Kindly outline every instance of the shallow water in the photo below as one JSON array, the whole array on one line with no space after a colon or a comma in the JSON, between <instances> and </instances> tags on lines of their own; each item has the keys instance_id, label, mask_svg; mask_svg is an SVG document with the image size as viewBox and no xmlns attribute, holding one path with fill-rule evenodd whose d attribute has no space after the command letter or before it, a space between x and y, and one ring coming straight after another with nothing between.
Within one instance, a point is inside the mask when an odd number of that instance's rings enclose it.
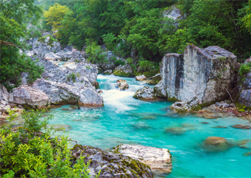
<instances>
[{"instance_id":1,"label":"shallow water","mask_svg":"<svg viewBox=\"0 0 251 178\"><path fill-rule=\"evenodd\" d=\"M251 177L251 156L247 157L243 156L242 154L251 150L238 147L234 147L224 152L212 153L208 153L201 148L201 143L209 136L214 136L223 137L229 140L236 140L251 139L251 130L244 130L231 128L230 125L237 124L247 124L247 121L236 118L230 118L208 119L200 118L193 115L179 115L171 112L169 108L172 103L164 101L153 102L149 102L137 100L132 97L138 89L143 87L142 83L138 82L133 78L122 78L122 77L98 75L98 80L100 87L103 91L102 95L104 99L104 107L98 108L87 108L83 107L79 110L65 111L60 109L71 107L66 105L56 109L52 109L51 112L55 118L49 123L54 124L69 124L72 128L68 134L70 138L77 141L82 144L108 149L123 143L143 145L169 149L172 155L173 172L165 177L169 177L235 177ZM119 91L115 85L117 79L126 79L130 87L127 91ZM174 134L165 132L166 129L173 127L182 127L182 133L178 134ZM227 126L227 128L212 128L212 126ZM210 124L203 124L200 122L207 122ZM247 146L251 146L250 142Z\"/></svg>"}]
</instances>

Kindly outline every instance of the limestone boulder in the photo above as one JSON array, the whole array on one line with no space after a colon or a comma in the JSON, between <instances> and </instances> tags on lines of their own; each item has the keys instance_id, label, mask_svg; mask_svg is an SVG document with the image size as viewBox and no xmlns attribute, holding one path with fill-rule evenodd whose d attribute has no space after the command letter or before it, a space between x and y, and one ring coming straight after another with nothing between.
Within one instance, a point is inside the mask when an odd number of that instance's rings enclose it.
<instances>
[{"instance_id":1,"label":"limestone boulder","mask_svg":"<svg viewBox=\"0 0 251 178\"><path fill-rule=\"evenodd\" d=\"M185 50L184 54L178 54L172 53L166 54L162 60L161 67L160 71L162 76L162 82L166 88L168 99L176 99L183 102L186 102L190 108L201 104L205 105L209 105L212 103L226 99L230 95L226 92L233 88L233 84L235 79L234 67L237 62L237 57L232 53L228 51L217 46L211 46L204 49L199 48L194 45L188 45Z\"/></svg>"},{"instance_id":2,"label":"limestone boulder","mask_svg":"<svg viewBox=\"0 0 251 178\"><path fill-rule=\"evenodd\" d=\"M98 69L97 65L89 63L81 63L79 64L78 64L75 70L74 71L74 72L79 74L80 76L84 76L89 79L90 82L94 85L97 79Z\"/></svg>"},{"instance_id":3,"label":"limestone boulder","mask_svg":"<svg viewBox=\"0 0 251 178\"><path fill-rule=\"evenodd\" d=\"M120 65L114 69L113 74L117 76L126 77L132 77L134 76L132 67L128 64L124 65Z\"/></svg>"},{"instance_id":4,"label":"limestone boulder","mask_svg":"<svg viewBox=\"0 0 251 178\"><path fill-rule=\"evenodd\" d=\"M148 78L143 75L138 75L140 76L135 76L136 81L142 81L147 79Z\"/></svg>"},{"instance_id":5,"label":"limestone boulder","mask_svg":"<svg viewBox=\"0 0 251 178\"><path fill-rule=\"evenodd\" d=\"M140 89L135 93L133 97L137 99L146 100L155 100L156 98L156 94L155 96L153 88L147 87L149 86L144 86L144 87Z\"/></svg>"},{"instance_id":6,"label":"limestone boulder","mask_svg":"<svg viewBox=\"0 0 251 178\"><path fill-rule=\"evenodd\" d=\"M45 93L40 90L32 88L27 85L23 85L21 86L13 89L13 93L10 94L13 96L13 100L10 101L16 104L21 105L22 105L29 108L30 107L36 109L41 109L46 108L50 106L50 102L49 98Z\"/></svg>"},{"instance_id":7,"label":"limestone boulder","mask_svg":"<svg viewBox=\"0 0 251 178\"><path fill-rule=\"evenodd\" d=\"M100 178L117 178L121 177L140 178L153 178L153 175L151 170L150 167L138 160L119 154L106 151L103 150L99 148L89 146L79 145L75 145L73 149L72 150L72 155L74 159L74 164L80 157L80 155L84 157L87 162L90 161L89 169L91 178L95 178L95 177L98 173L100 170Z\"/></svg>"},{"instance_id":8,"label":"limestone boulder","mask_svg":"<svg viewBox=\"0 0 251 178\"><path fill-rule=\"evenodd\" d=\"M224 138L220 137L210 136L211 137L207 137L204 141L202 147L207 151L214 152L225 151L232 147L233 146L229 141Z\"/></svg>"},{"instance_id":9,"label":"limestone boulder","mask_svg":"<svg viewBox=\"0 0 251 178\"><path fill-rule=\"evenodd\" d=\"M171 173L172 169L172 164L171 155L168 149L162 148L149 147L140 145L133 145L124 144L120 145L115 148L115 152L118 152L125 156L127 156L139 161L149 166L153 172L160 173L164 173L168 174Z\"/></svg>"},{"instance_id":10,"label":"limestone boulder","mask_svg":"<svg viewBox=\"0 0 251 178\"><path fill-rule=\"evenodd\" d=\"M120 79L116 81L116 86L121 90L125 90L129 88L129 86L125 80L121 79Z\"/></svg>"},{"instance_id":11,"label":"limestone boulder","mask_svg":"<svg viewBox=\"0 0 251 178\"><path fill-rule=\"evenodd\" d=\"M1 112L6 111L9 109L10 109L9 100L9 94L6 88L2 85L0 85L0 108Z\"/></svg>"}]
</instances>

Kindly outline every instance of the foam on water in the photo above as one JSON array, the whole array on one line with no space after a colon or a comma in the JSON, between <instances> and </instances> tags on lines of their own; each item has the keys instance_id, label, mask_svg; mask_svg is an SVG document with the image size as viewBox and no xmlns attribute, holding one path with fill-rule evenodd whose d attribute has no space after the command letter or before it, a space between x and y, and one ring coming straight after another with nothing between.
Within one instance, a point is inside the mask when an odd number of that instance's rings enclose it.
<instances>
[{"instance_id":1,"label":"foam on water","mask_svg":"<svg viewBox=\"0 0 251 178\"><path fill-rule=\"evenodd\" d=\"M215 153L209 153L202 149L201 144L208 136L214 136L223 137L232 141L237 141L247 139L251 139L251 130L246 130L234 129L229 125L238 124L248 124L247 121L236 118L230 118L208 119L200 118L193 115L180 115L172 113L169 108L172 103L164 101L152 102L147 102L134 99L132 96L138 89L143 87L142 83L137 81L133 78L124 78L113 76L98 75L98 81L103 92L102 95L104 99L104 107L98 108L88 108L82 107L80 110L66 111L60 109L65 108L71 107L66 105L56 109L50 110L54 117L50 124L69 124L72 128L68 134L70 138L77 141L82 144L100 147L104 149L108 149L123 143L143 145L169 149L172 155L173 165L173 170L171 174L165 177L251 177L251 156L247 157L241 155L251 150L251 141L246 146L250 149L237 147L237 146L223 152ZM126 79L129 85L129 90L123 91L118 90L115 84L117 79ZM185 127L185 133L176 135L165 132L166 128L177 127ZM228 128L213 128L213 126L225 126ZM202 122L208 122L208 124L202 124ZM59 132L56 134L63 134Z\"/></svg>"}]
</instances>

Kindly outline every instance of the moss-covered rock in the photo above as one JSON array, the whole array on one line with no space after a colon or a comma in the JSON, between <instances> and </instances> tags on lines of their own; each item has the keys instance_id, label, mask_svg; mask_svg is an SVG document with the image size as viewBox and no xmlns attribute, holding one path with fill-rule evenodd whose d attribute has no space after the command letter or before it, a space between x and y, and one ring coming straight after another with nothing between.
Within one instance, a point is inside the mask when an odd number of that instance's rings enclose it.
<instances>
[{"instance_id":1,"label":"moss-covered rock","mask_svg":"<svg viewBox=\"0 0 251 178\"><path fill-rule=\"evenodd\" d=\"M124 77L133 77L134 75L132 67L128 64L126 65L120 65L117 67L115 69L113 73L114 75Z\"/></svg>"},{"instance_id":2,"label":"moss-covered rock","mask_svg":"<svg viewBox=\"0 0 251 178\"><path fill-rule=\"evenodd\" d=\"M89 169L91 170L90 175L95 177L98 173L100 171L100 177L112 178L117 177L139 178L153 178L153 175L151 170L150 167L143 163L138 160L125 156L121 154L105 151L99 148L89 146L79 145L75 145L72 150L72 155L74 159L73 163L77 161L80 157L80 155L84 156L86 162L90 161Z\"/></svg>"}]
</instances>

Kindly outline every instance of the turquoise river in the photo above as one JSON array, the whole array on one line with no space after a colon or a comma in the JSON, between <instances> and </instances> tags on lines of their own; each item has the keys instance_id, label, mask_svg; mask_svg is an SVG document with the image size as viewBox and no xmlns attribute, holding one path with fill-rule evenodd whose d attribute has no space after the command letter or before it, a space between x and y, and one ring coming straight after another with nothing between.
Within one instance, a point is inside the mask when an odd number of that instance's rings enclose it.
<instances>
[{"instance_id":1,"label":"turquoise river","mask_svg":"<svg viewBox=\"0 0 251 178\"><path fill-rule=\"evenodd\" d=\"M251 139L251 130L234 129L229 125L238 124L246 124L247 121L236 118L229 118L207 119L201 118L194 115L179 115L171 112L170 108L171 102L164 101L150 102L138 100L133 98L134 93L145 85L141 82L135 81L135 78L127 78L110 75L98 75L98 80L100 87L103 91L102 95L104 99L104 107L96 108L86 107L82 107L78 110L65 111L61 108L69 108L69 105L65 105L59 108L53 109L49 112L55 116L49 124L66 124L72 126L67 134L71 139L76 140L82 144L108 149L123 143L132 144L137 144L169 149L172 156L173 172L165 177L169 178L180 177L203 177L207 178L228 177L238 177L242 178L247 177L251 177L251 156L243 156L243 154L251 150L246 148L234 147L224 152L210 153L202 149L201 145L208 136L214 136L223 137L229 140L235 141L247 139ZM125 79L128 83L130 87L125 91L121 91L117 89L115 84L118 79ZM165 130L172 127L181 127L185 130L183 134L175 134L167 133ZM212 126L220 126L227 126L227 128L212 128ZM203 124L203 122L208 122L208 124Z\"/></svg>"}]
</instances>

